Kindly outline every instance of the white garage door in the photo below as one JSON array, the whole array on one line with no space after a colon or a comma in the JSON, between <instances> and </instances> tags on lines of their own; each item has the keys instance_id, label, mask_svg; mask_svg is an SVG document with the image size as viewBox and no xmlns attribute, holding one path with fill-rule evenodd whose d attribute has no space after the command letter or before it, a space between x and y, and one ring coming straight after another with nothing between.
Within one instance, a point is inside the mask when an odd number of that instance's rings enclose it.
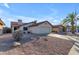
<instances>
[{"instance_id":1,"label":"white garage door","mask_svg":"<svg viewBox=\"0 0 79 59\"><path fill-rule=\"evenodd\" d=\"M39 34L43 34L50 33L51 32L50 28L44 27L40 27L42 28L37 28L32 30L33 33Z\"/></svg>"}]
</instances>

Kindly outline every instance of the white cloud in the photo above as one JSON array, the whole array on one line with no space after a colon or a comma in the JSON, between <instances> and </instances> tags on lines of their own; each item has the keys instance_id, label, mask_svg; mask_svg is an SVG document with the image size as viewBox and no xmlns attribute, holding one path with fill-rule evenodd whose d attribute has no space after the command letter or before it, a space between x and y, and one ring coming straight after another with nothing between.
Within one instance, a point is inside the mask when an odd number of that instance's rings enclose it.
<instances>
[{"instance_id":1,"label":"white cloud","mask_svg":"<svg viewBox=\"0 0 79 59\"><path fill-rule=\"evenodd\" d=\"M20 19L24 22L29 22L37 20L37 22L46 21L48 21L54 25L59 24L60 21L58 21L57 17L46 16L41 18L35 18L23 16L16 16L13 18L16 18L16 20ZM10 18L9 20L11 20ZM15 21L15 20L14 19L14 21Z\"/></svg>"},{"instance_id":2,"label":"white cloud","mask_svg":"<svg viewBox=\"0 0 79 59\"><path fill-rule=\"evenodd\" d=\"M58 23L57 18L58 17L54 17L50 15L49 16L45 16L41 18L30 17L17 15L12 15L14 14L9 13L9 11L6 11L2 9L0 9L0 16L2 20L3 20L6 25L6 26L10 26L10 22L13 21L17 21L18 19L22 19L22 21L26 23L27 22L29 22L37 20L39 22L47 20L48 21L53 24L57 23L58 25L57 21ZM7 8L9 8L8 4L3 4L7 6ZM56 13L57 12L53 13L56 14Z\"/></svg>"},{"instance_id":3,"label":"white cloud","mask_svg":"<svg viewBox=\"0 0 79 59\"><path fill-rule=\"evenodd\" d=\"M54 9L50 9L51 13L51 15L57 15L58 14L58 10Z\"/></svg>"},{"instance_id":4,"label":"white cloud","mask_svg":"<svg viewBox=\"0 0 79 59\"><path fill-rule=\"evenodd\" d=\"M10 6L6 3L4 3L4 5L6 8L10 8Z\"/></svg>"}]
</instances>

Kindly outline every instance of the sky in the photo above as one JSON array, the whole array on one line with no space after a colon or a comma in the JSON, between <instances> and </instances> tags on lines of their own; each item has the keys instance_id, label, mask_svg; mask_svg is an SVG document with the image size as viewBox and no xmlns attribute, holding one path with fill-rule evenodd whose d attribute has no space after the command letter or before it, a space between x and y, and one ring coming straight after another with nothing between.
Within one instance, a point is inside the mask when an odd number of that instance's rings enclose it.
<instances>
[{"instance_id":1,"label":"sky","mask_svg":"<svg viewBox=\"0 0 79 59\"><path fill-rule=\"evenodd\" d=\"M18 21L18 19L22 19L23 22L28 23L26 22L31 22L37 20L37 22L46 21L48 21L53 24L56 25L60 24L63 19L70 13L74 12L76 10L78 14L79 12L79 4L77 3L0 3L0 17L4 22L6 25L4 25L10 27L11 20L12 21Z\"/></svg>"}]
</instances>

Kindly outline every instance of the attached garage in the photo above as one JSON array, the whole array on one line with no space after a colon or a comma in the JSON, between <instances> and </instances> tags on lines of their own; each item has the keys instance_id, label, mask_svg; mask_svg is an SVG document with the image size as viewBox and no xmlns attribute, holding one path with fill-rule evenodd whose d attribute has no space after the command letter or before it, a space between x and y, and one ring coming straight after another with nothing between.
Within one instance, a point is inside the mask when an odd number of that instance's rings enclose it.
<instances>
[{"instance_id":1,"label":"attached garage","mask_svg":"<svg viewBox=\"0 0 79 59\"><path fill-rule=\"evenodd\" d=\"M45 22L38 23L35 25L29 26L29 30L31 33L40 34L47 34L52 32L52 25L47 21L43 21Z\"/></svg>"}]
</instances>

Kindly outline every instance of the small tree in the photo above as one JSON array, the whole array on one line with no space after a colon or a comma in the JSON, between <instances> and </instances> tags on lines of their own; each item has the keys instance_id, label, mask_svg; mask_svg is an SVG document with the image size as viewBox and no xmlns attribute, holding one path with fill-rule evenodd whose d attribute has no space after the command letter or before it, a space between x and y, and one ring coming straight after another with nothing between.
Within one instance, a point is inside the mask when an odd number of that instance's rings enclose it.
<instances>
[{"instance_id":1,"label":"small tree","mask_svg":"<svg viewBox=\"0 0 79 59\"><path fill-rule=\"evenodd\" d=\"M66 32L66 26L63 26L63 32Z\"/></svg>"},{"instance_id":2,"label":"small tree","mask_svg":"<svg viewBox=\"0 0 79 59\"><path fill-rule=\"evenodd\" d=\"M75 25L75 21L79 20L79 17L77 17L78 14L76 12L72 12L74 13L70 13L63 21L62 20L63 24L67 24L70 23L71 25L71 30L72 34L75 34L75 28L76 30Z\"/></svg>"}]
</instances>

